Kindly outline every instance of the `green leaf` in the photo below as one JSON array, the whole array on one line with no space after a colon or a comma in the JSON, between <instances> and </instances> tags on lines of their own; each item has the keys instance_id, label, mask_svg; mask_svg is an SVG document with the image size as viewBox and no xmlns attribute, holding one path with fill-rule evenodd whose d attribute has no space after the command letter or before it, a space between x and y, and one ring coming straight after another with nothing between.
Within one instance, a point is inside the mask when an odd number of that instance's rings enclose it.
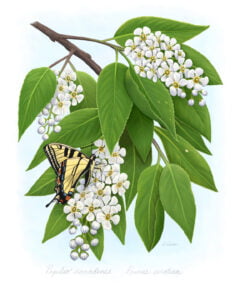
<instances>
[{"instance_id":1,"label":"green leaf","mask_svg":"<svg viewBox=\"0 0 240 300\"><path fill-rule=\"evenodd\" d=\"M158 121L161 125L165 127L174 135L175 134L174 110L171 96L165 86L159 81L155 83L147 78L143 78L137 75L134 70L131 66L126 74L126 87L129 94L132 100L141 112L153 120Z\"/></svg>"},{"instance_id":2,"label":"green leaf","mask_svg":"<svg viewBox=\"0 0 240 300\"><path fill-rule=\"evenodd\" d=\"M146 168L141 174L138 183L138 195L135 208L135 224L139 234L141 237L147 250L150 251L153 249L160 239L163 230L164 224L164 211L160 200L159 191L159 182L162 170L161 165L156 165Z\"/></svg>"},{"instance_id":3,"label":"green leaf","mask_svg":"<svg viewBox=\"0 0 240 300\"><path fill-rule=\"evenodd\" d=\"M124 159L124 164L121 165L121 171L128 174L128 179L130 182L130 186L128 190L126 190L125 197L126 208L127 210L130 206L137 192L137 185L139 177L142 171L146 168L151 165L152 158L152 154L150 150L149 154L145 162L143 162L138 153L127 133L126 130L120 140L120 144L121 146L126 148L126 156Z\"/></svg>"},{"instance_id":4,"label":"green leaf","mask_svg":"<svg viewBox=\"0 0 240 300\"><path fill-rule=\"evenodd\" d=\"M53 143L61 143L66 144L73 147L82 147L90 144L96 140L101 137L100 125L98 116L97 109L93 108L86 108L74 112L65 117L59 124L63 129L58 133L52 132L49 137L49 139L43 142L40 146L32 161L29 166L27 170L34 168L46 158L43 148L46 144Z\"/></svg>"},{"instance_id":5,"label":"green leaf","mask_svg":"<svg viewBox=\"0 0 240 300\"><path fill-rule=\"evenodd\" d=\"M90 245L90 247L92 251L98 260L101 260L104 248L104 232L102 226L101 226L97 233L94 237L89 233L86 234L86 237L89 243L90 244L90 241L93 239L97 238L99 240L99 244L96 246L92 246Z\"/></svg>"},{"instance_id":6,"label":"green leaf","mask_svg":"<svg viewBox=\"0 0 240 300\"><path fill-rule=\"evenodd\" d=\"M118 63L113 63L106 66L101 72L98 79L97 86L97 105L99 109L99 116L102 132L106 141L109 151L112 152L115 146L124 130L131 111L132 106L132 102L127 93L125 86L125 75L127 68L125 65Z\"/></svg>"},{"instance_id":7,"label":"green leaf","mask_svg":"<svg viewBox=\"0 0 240 300\"><path fill-rule=\"evenodd\" d=\"M165 149L168 158L170 162L180 165L188 174L192 182L198 184L214 191L217 191L211 171L207 163L203 157L186 141L180 136L177 136L177 139L173 139L170 134L166 130L156 127L155 126L155 131L160 137Z\"/></svg>"},{"instance_id":8,"label":"green leaf","mask_svg":"<svg viewBox=\"0 0 240 300\"><path fill-rule=\"evenodd\" d=\"M25 131L31 124L44 107L48 104L54 95L56 88L57 83L56 81L56 77L53 71L46 67L41 68L33 69L26 76L20 93L19 108L18 116L19 116L18 122L19 132L19 140Z\"/></svg>"},{"instance_id":9,"label":"green leaf","mask_svg":"<svg viewBox=\"0 0 240 300\"><path fill-rule=\"evenodd\" d=\"M149 27L153 32L160 31L165 34L171 37L175 37L179 43L181 43L190 39L199 34L208 28L210 26L195 25L188 23L176 21L174 20L157 17L143 16L144 17L139 17L128 20L124 24L119 27L114 36L117 43L124 47L127 39L133 39L133 33L136 28L141 27L141 28L145 26Z\"/></svg>"},{"instance_id":10,"label":"green leaf","mask_svg":"<svg viewBox=\"0 0 240 300\"><path fill-rule=\"evenodd\" d=\"M123 199L118 195L114 195L118 198L118 202L121 206L121 211L118 213L120 217L120 222L116 225L112 225L112 230L119 239L124 246L125 242L126 226L126 218L125 207Z\"/></svg>"},{"instance_id":11,"label":"green leaf","mask_svg":"<svg viewBox=\"0 0 240 300\"><path fill-rule=\"evenodd\" d=\"M204 71L204 75L209 77L209 85L221 85L222 83L222 81L219 75L214 67L206 57L199 52L192 48L186 45L181 45L182 50L186 53L186 57L191 59L193 61L193 65L196 67L201 67Z\"/></svg>"},{"instance_id":12,"label":"green leaf","mask_svg":"<svg viewBox=\"0 0 240 300\"><path fill-rule=\"evenodd\" d=\"M211 156L211 153L205 144L203 139L200 133L188 125L181 121L177 119L176 120L176 126L177 134L178 134L186 140L196 149L207 154L210 154Z\"/></svg>"},{"instance_id":13,"label":"green leaf","mask_svg":"<svg viewBox=\"0 0 240 300\"><path fill-rule=\"evenodd\" d=\"M51 212L48 220L46 226L44 236L42 242L43 243L59 234L65 230L70 226L70 222L66 220L66 215L63 211L63 205L58 203L56 204L55 204Z\"/></svg>"},{"instance_id":14,"label":"green leaf","mask_svg":"<svg viewBox=\"0 0 240 300\"><path fill-rule=\"evenodd\" d=\"M163 170L161 174L159 188L160 198L164 209L169 215L183 230L191 243L193 235L195 220L196 210L193 193L192 193L190 180L188 175L180 166L173 164L167 164Z\"/></svg>"},{"instance_id":15,"label":"green leaf","mask_svg":"<svg viewBox=\"0 0 240 300\"><path fill-rule=\"evenodd\" d=\"M26 196L40 196L52 194L54 193L54 189L56 180L56 175L52 167L49 167L39 178L25 195Z\"/></svg>"},{"instance_id":16,"label":"green leaf","mask_svg":"<svg viewBox=\"0 0 240 300\"><path fill-rule=\"evenodd\" d=\"M151 149L151 147L153 136L153 121L142 113L138 108L134 105L128 121L126 127L130 137L137 150L143 161L145 161Z\"/></svg>"},{"instance_id":17,"label":"green leaf","mask_svg":"<svg viewBox=\"0 0 240 300\"><path fill-rule=\"evenodd\" d=\"M174 106L176 119L196 130L210 141L211 141L211 122L210 117L207 106L206 105L202 107L195 103L195 105L191 106L188 105L188 101L186 99L182 99L178 97L173 97Z\"/></svg>"},{"instance_id":18,"label":"green leaf","mask_svg":"<svg viewBox=\"0 0 240 300\"><path fill-rule=\"evenodd\" d=\"M77 71L76 73L77 77L76 82L75 80L76 85L82 85L84 98L81 103L76 106L71 106L70 111L71 109L71 112L75 111L79 109L86 108L95 108L97 107L96 102L96 82L94 78L88 74L84 72Z\"/></svg>"}]
</instances>

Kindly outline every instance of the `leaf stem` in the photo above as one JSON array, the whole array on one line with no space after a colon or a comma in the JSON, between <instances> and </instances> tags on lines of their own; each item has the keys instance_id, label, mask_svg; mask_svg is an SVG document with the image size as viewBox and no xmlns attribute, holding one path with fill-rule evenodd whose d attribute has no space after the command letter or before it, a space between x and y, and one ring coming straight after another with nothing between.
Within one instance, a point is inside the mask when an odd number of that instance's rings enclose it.
<instances>
[{"instance_id":1,"label":"leaf stem","mask_svg":"<svg viewBox=\"0 0 240 300\"><path fill-rule=\"evenodd\" d=\"M162 159L166 165L169 163L164 153L163 152L155 139L153 139L152 142L156 149L158 153L158 159L157 163L159 163L160 159L161 157Z\"/></svg>"}]
</instances>

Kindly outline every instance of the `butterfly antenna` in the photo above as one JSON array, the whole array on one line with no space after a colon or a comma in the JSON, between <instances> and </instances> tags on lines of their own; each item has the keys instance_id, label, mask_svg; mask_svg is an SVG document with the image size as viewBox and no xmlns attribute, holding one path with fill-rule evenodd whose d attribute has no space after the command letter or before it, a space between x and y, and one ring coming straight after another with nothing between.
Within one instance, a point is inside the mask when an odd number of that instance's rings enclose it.
<instances>
[{"instance_id":1,"label":"butterfly antenna","mask_svg":"<svg viewBox=\"0 0 240 300\"><path fill-rule=\"evenodd\" d=\"M45 205L46 208L52 203L56 201L58 199L54 198L49 202L49 203Z\"/></svg>"}]
</instances>

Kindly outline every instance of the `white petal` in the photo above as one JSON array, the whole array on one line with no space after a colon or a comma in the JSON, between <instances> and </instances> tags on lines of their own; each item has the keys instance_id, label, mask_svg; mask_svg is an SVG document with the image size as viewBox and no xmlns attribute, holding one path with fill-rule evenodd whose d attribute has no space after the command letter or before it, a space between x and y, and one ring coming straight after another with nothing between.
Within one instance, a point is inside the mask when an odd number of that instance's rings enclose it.
<instances>
[{"instance_id":1,"label":"white petal","mask_svg":"<svg viewBox=\"0 0 240 300\"><path fill-rule=\"evenodd\" d=\"M87 221L91 222L92 221L95 219L95 215L91 212L87 215L87 218L86 216Z\"/></svg>"},{"instance_id":2,"label":"white petal","mask_svg":"<svg viewBox=\"0 0 240 300\"><path fill-rule=\"evenodd\" d=\"M112 227L110 221L104 220L102 223L103 228L107 230L111 230Z\"/></svg>"},{"instance_id":3,"label":"white petal","mask_svg":"<svg viewBox=\"0 0 240 300\"><path fill-rule=\"evenodd\" d=\"M112 189L113 194L116 194L118 191L117 187L118 186L114 185L113 184Z\"/></svg>"},{"instance_id":4,"label":"white petal","mask_svg":"<svg viewBox=\"0 0 240 300\"><path fill-rule=\"evenodd\" d=\"M197 75L197 76L201 76L203 73L204 72L202 68L196 68L195 71Z\"/></svg>"},{"instance_id":5,"label":"white petal","mask_svg":"<svg viewBox=\"0 0 240 300\"><path fill-rule=\"evenodd\" d=\"M65 214L71 213L70 212L71 210L69 205L65 205L63 210Z\"/></svg>"},{"instance_id":6,"label":"white petal","mask_svg":"<svg viewBox=\"0 0 240 300\"><path fill-rule=\"evenodd\" d=\"M75 214L71 213L67 215L66 219L70 222L72 222L74 219L74 215Z\"/></svg>"},{"instance_id":7,"label":"white petal","mask_svg":"<svg viewBox=\"0 0 240 300\"><path fill-rule=\"evenodd\" d=\"M111 207L108 205L102 207L102 211L106 214L109 214L110 212Z\"/></svg>"},{"instance_id":8,"label":"white petal","mask_svg":"<svg viewBox=\"0 0 240 300\"><path fill-rule=\"evenodd\" d=\"M116 225L118 224L120 220L120 216L119 215L115 215L111 217L111 219L115 226Z\"/></svg>"},{"instance_id":9,"label":"white petal","mask_svg":"<svg viewBox=\"0 0 240 300\"><path fill-rule=\"evenodd\" d=\"M144 26L143 29L143 33L146 34L150 34L151 32L150 28L146 26Z\"/></svg>"},{"instance_id":10,"label":"white petal","mask_svg":"<svg viewBox=\"0 0 240 300\"><path fill-rule=\"evenodd\" d=\"M109 204L110 205L116 205L118 203L118 199L114 196L113 196Z\"/></svg>"},{"instance_id":11,"label":"white petal","mask_svg":"<svg viewBox=\"0 0 240 300\"><path fill-rule=\"evenodd\" d=\"M192 67L192 60L191 59L187 59L184 64L185 67L188 68Z\"/></svg>"},{"instance_id":12,"label":"white petal","mask_svg":"<svg viewBox=\"0 0 240 300\"><path fill-rule=\"evenodd\" d=\"M142 31L142 28L136 28L133 33L135 35L141 35Z\"/></svg>"},{"instance_id":13,"label":"white petal","mask_svg":"<svg viewBox=\"0 0 240 300\"><path fill-rule=\"evenodd\" d=\"M125 46L132 46L133 44L133 40L129 39L125 42Z\"/></svg>"},{"instance_id":14,"label":"white petal","mask_svg":"<svg viewBox=\"0 0 240 300\"><path fill-rule=\"evenodd\" d=\"M170 89L170 93L172 96L176 96L177 95L177 91L175 87L171 86Z\"/></svg>"}]
</instances>

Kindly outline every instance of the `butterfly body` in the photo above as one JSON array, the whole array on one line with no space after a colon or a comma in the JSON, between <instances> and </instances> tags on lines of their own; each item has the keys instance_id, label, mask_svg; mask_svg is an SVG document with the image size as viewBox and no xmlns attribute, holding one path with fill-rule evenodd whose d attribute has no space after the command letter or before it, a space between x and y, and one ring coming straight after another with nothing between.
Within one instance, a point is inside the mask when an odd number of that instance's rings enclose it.
<instances>
[{"instance_id":1,"label":"butterfly body","mask_svg":"<svg viewBox=\"0 0 240 300\"><path fill-rule=\"evenodd\" d=\"M57 202L64 204L69 200L70 200L73 195L74 190L76 185L78 181L81 176L85 175L85 187L89 184L91 177L92 172L94 168L96 156L92 155L88 157L84 154L78 150L66 145L55 143L45 145L44 150L48 158L50 163L54 170L57 176L56 181L55 190L56 194L52 201L48 205L57 199Z\"/></svg>"}]
</instances>

